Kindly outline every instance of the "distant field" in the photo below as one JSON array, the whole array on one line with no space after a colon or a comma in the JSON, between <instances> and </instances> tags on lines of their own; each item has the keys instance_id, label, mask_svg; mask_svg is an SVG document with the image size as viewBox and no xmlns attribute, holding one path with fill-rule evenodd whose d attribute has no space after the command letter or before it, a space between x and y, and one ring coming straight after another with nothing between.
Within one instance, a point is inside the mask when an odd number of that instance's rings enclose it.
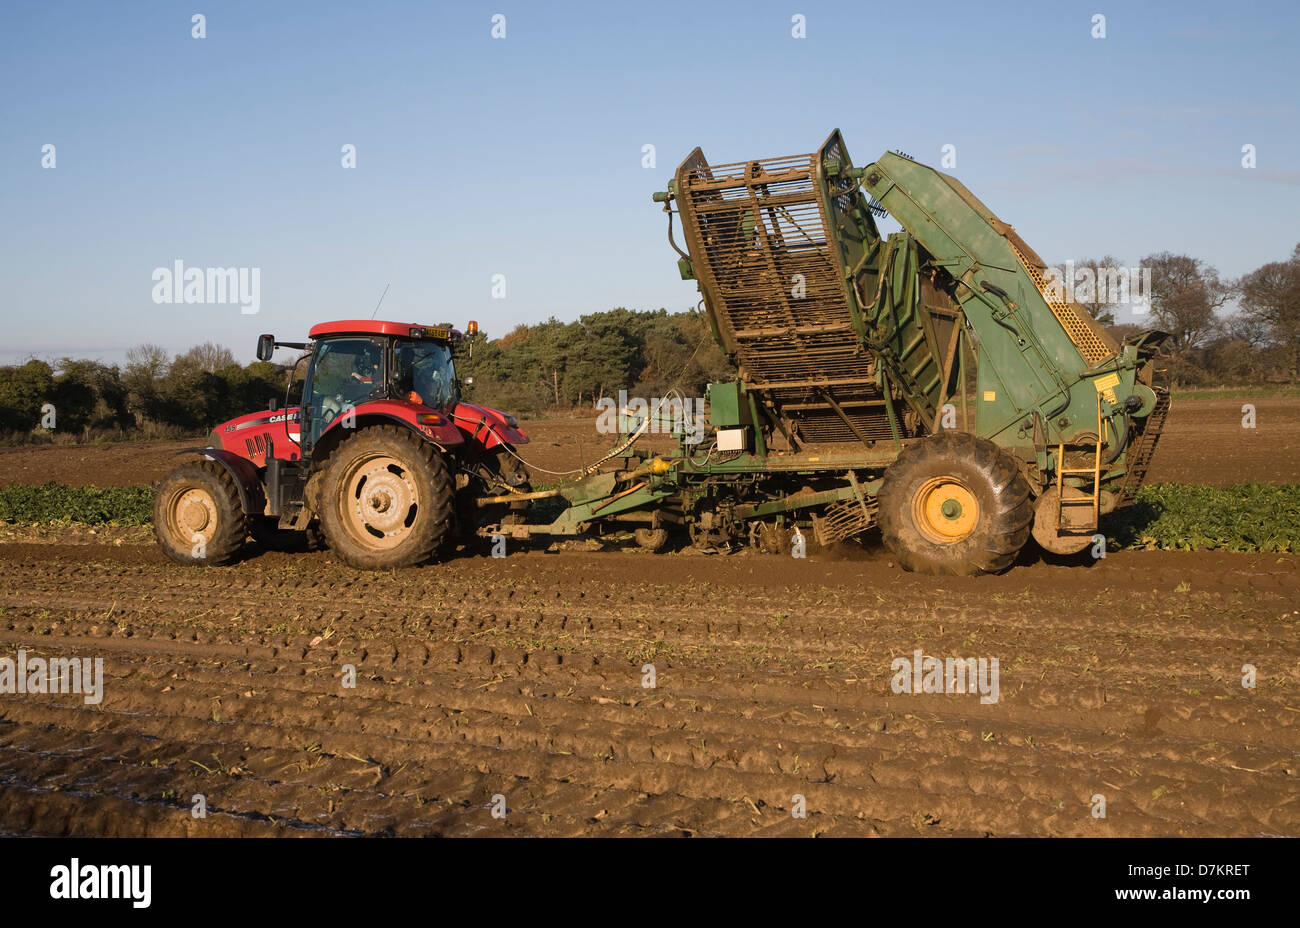
<instances>
[{"instance_id":1,"label":"distant field","mask_svg":"<svg viewBox=\"0 0 1300 928\"><path fill-rule=\"evenodd\" d=\"M1244 398L1193 398L1176 394L1163 436L1148 475L1149 482L1227 485L1249 482L1300 483L1300 396L1248 398L1255 409L1255 429L1242 428ZM48 445L0 449L0 486L13 482L40 486L51 481L66 485L133 486L155 482L176 466L176 451L202 444L199 440L183 440L72 445ZM524 420L522 426L532 441L519 451L533 466L536 483L552 483L562 478L556 473L577 469L601 456L614 445L611 436L596 433L594 415L588 418ZM642 447L668 451L674 445L670 437L654 435L642 439Z\"/></svg>"},{"instance_id":2,"label":"distant field","mask_svg":"<svg viewBox=\"0 0 1300 928\"><path fill-rule=\"evenodd\" d=\"M1262 386L1191 388L1173 391L1174 400L1256 398L1300 399L1300 385L1270 385Z\"/></svg>"}]
</instances>

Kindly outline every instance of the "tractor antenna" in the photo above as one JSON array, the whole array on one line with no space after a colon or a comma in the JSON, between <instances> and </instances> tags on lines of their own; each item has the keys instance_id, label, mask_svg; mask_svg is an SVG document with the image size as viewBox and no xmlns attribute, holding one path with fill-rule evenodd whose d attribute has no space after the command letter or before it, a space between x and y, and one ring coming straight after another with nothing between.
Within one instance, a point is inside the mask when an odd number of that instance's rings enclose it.
<instances>
[{"instance_id":1,"label":"tractor antenna","mask_svg":"<svg viewBox=\"0 0 1300 928\"><path fill-rule=\"evenodd\" d=\"M374 319L381 304L392 283L386 284L385 288L372 314L371 319Z\"/></svg>"}]
</instances>

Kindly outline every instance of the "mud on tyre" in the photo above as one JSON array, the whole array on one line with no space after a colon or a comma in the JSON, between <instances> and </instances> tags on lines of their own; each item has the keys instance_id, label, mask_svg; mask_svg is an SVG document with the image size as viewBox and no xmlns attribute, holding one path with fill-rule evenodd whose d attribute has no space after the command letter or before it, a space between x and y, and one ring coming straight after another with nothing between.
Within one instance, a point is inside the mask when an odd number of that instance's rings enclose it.
<instances>
[{"instance_id":1,"label":"mud on tyre","mask_svg":"<svg viewBox=\"0 0 1300 928\"><path fill-rule=\"evenodd\" d=\"M179 466L159 484L154 493L153 524L156 539L167 556L179 563L217 565L227 564L234 560L248 533L248 524L234 480L223 466L213 461L203 460Z\"/></svg>"},{"instance_id":2,"label":"mud on tyre","mask_svg":"<svg viewBox=\"0 0 1300 928\"><path fill-rule=\"evenodd\" d=\"M455 524L453 479L438 448L398 426L379 426L366 429L349 438L330 454L321 488L317 513L330 548L349 566L365 569L410 566L428 561L451 537Z\"/></svg>"},{"instance_id":3,"label":"mud on tyre","mask_svg":"<svg viewBox=\"0 0 1300 928\"><path fill-rule=\"evenodd\" d=\"M879 525L886 544L906 570L929 574L970 575L999 572L1010 566L1029 537L1033 513L1030 487L1021 473L1017 461L991 441L962 432L944 431L906 448L886 471L879 494Z\"/></svg>"}]
</instances>

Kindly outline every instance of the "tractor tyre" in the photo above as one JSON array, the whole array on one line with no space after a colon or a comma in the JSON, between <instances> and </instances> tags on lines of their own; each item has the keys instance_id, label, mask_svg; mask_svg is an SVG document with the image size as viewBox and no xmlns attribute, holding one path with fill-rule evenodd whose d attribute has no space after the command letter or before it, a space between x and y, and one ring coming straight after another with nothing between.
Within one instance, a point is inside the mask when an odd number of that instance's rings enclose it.
<instances>
[{"instance_id":1,"label":"tractor tyre","mask_svg":"<svg viewBox=\"0 0 1300 928\"><path fill-rule=\"evenodd\" d=\"M181 564L224 565L235 559L248 534L248 521L234 480L224 467L213 461L204 460L181 465L158 484L154 494L153 525L156 539L167 556Z\"/></svg>"},{"instance_id":2,"label":"tractor tyre","mask_svg":"<svg viewBox=\"0 0 1300 928\"><path fill-rule=\"evenodd\" d=\"M400 426L378 426L363 430L347 439L331 453L322 484L318 516L329 547L345 564L362 570L411 566L428 561L451 539L455 524L455 493L453 480L439 449Z\"/></svg>"},{"instance_id":3,"label":"tractor tyre","mask_svg":"<svg viewBox=\"0 0 1300 928\"><path fill-rule=\"evenodd\" d=\"M884 541L905 569L919 573L964 576L1001 572L1011 565L1029 537L1034 512L1029 484L1022 475L1017 461L991 441L961 432L945 431L907 447L887 469L878 496L879 508L878 521Z\"/></svg>"}]
</instances>

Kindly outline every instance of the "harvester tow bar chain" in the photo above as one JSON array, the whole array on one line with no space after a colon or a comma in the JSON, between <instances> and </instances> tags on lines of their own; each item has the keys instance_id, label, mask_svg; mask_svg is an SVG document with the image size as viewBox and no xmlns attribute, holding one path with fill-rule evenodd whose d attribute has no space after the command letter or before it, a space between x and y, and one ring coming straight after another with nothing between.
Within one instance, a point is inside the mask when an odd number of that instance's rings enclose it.
<instances>
[{"instance_id":1,"label":"harvester tow bar chain","mask_svg":"<svg viewBox=\"0 0 1300 928\"><path fill-rule=\"evenodd\" d=\"M500 447L531 470L557 476L566 476L574 474L588 475L592 473L604 463L620 455L632 447L647 431L652 420L652 416L667 401L675 396L684 403L685 399L675 387L661 397L653 412L647 414L642 422L626 441L595 462L583 468L564 471L554 471L532 464L520 456L493 430L491 425L487 425L488 431L502 443ZM520 492L513 488L507 487L512 492Z\"/></svg>"}]
</instances>

